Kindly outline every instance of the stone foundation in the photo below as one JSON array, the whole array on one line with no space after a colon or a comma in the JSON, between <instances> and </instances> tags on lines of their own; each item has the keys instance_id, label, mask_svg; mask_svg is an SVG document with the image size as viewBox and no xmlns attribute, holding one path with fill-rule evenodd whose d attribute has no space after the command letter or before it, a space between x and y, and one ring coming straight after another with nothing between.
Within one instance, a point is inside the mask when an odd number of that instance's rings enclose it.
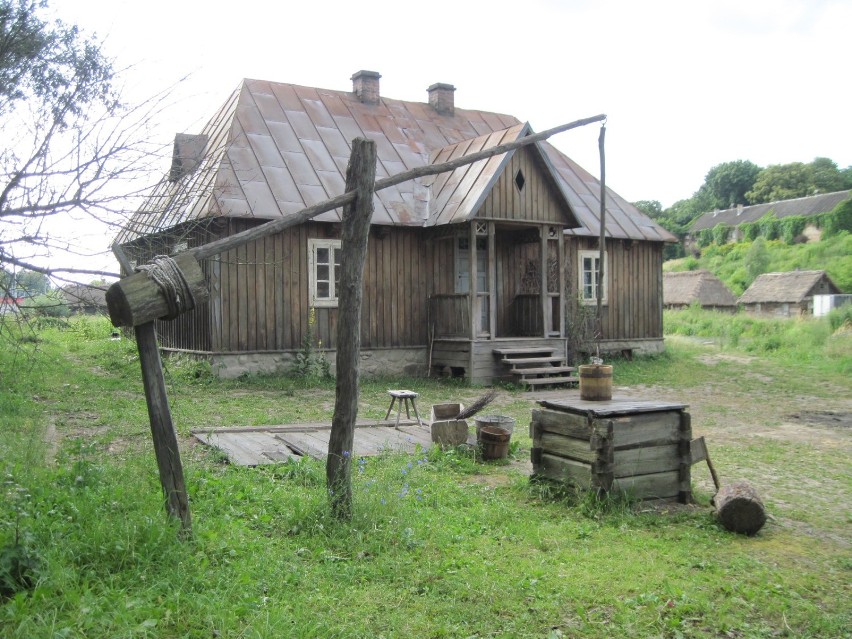
<instances>
[{"instance_id":1,"label":"stone foundation","mask_svg":"<svg viewBox=\"0 0 852 639\"><path fill-rule=\"evenodd\" d=\"M244 375L261 374L287 373L292 370L297 352L254 352L244 353L210 354L208 357L214 372L221 378L230 379ZM426 375L427 348L419 348L362 350L360 358L360 372L363 377L390 376L421 377ZM326 351L325 355L330 364L332 375L336 373L335 369L336 351Z\"/></svg>"}]
</instances>

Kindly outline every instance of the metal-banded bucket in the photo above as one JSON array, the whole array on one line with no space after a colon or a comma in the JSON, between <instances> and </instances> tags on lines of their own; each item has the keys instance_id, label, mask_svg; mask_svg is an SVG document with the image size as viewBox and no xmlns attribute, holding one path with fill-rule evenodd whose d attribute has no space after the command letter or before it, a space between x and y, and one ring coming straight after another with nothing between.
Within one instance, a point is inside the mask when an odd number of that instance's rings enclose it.
<instances>
[{"instance_id":1,"label":"metal-banded bucket","mask_svg":"<svg viewBox=\"0 0 852 639\"><path fill-rule=\"evenodd\" d=\"M606 401L612 399L612 366L600 364L579 365L579 377L580 397L583 400L596 401Z\"/></svg>"},{"instance_id":2,"label":"metal-banded bucket","mask_svg":"<svg viewBox=\"0 0 852 639\"><path fill-rule=\"evenodd\" d=\"M479 439L480 430L484 427L496 427L505 430L511 435L513 431L516 420L512 417L497 415L491 416L478 416L474 418L476 428L477 438Z\"/></svg>"},{"instance_id":3,"label":"metal-banded bucket","mask_svg":"<svg viewBox=\"0 0 852 639\"><path fill-rule=\"evenodd\" d=\"M478 439L481 449L483 460L505 459L508 455L509 443L511 437L511 433L505 429L494 426L484 426L479 430Z\"/></svg>"}]
</instances>

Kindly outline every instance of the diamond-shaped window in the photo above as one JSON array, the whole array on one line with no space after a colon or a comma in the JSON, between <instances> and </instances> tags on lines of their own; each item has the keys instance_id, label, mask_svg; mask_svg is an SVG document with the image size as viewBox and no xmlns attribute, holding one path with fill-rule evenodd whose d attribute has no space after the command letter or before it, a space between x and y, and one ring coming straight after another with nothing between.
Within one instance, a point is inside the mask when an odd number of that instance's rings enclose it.
<instances>
[{"instance_id":1,"label":"diamond-shaped window","mask_svg":"<svg viewBox=\"0 0 852 639\"><path fill-rule=\"evenodd\" d=\"M514 181L517 188L519 192L523 190L525 183L525 178L521 170L519 169L515 177Z\"/></svg>"}]
</instances>

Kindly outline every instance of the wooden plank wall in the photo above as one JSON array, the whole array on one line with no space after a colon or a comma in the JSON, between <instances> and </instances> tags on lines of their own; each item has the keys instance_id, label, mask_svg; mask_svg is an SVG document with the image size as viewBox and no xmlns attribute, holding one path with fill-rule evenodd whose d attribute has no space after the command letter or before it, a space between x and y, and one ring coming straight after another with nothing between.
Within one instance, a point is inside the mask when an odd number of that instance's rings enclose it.
<instances>
[{"instance_id":1,"label":"wooden plank wall","mask_svg":"<svg viewBox=\"0 0 852 639\"><path fill-rule=\"evenodd\" d=\"M213 350L217 352L253 351L280 351L300 348L308 332L311 316L308 265L308 239L338 237L339 227L332 224L308 223L249 244L219 256L217 267L212 270L219 275L212 287L217 295L213 308L221 310L221 331L214 330ZM420 346L426 344L427 286L431 263L420 229L376 227L371 232L365 272L365 285L361 340L364 348ZM313 310L313 342L325 348L335 348L338 312L336 308L318 307ZM252 221L231 219L228 223L231 235L258 223Z\"/></svg>"},{"instance_id":2,"label":"wooden plank wall","mask_svg":"<svg viewBox=\"0 0 852 639\"><path fill-rule=\"evenodd\" d=\"M609 301L603 312L603 339L662 338L662 243L618 240L607 239L606 249L608 257ZM597 250L596 239L571 237L566 239L567 269L567 283L569 290L569 299L577 299L578 289L579 250Z\"/></svg>"},{"instance_id":3,"label":"wooden plank wall","mask_svg":"<svg viewBox=\"0 0 852 639\"><path fill-rule=\"evenodd\" d=\"M542 166L536 151L526 148L516 151L509 160L503 172L495 184L490 194L485 200L477 216L481 219L510 220L526 221L542 223L549 222L564 224L568 221L563 212L564 206L555 186ZM519 169L524 175L524 188L519 191L514 180Z\"/></svg>"},{"instance_id":4,"label":"wooden plank wall","mask_svg":"<svg viewBox=\"0 0 852 639\"><path fill-rule=\"evenodd\" d=\"M196 351L209 351L211 347L211 333L210 310L210 301L198 305L192 310L171 321L157 321L155 325L160 347ZM190 226L177 227L169 233L146 237L124 248L129 258L137 264L150 263L155 256L172 254L177 242L186 242L188 247L200 246L213 240L217 236L211 224L196 223ZM200 267L210 282L213 265L208 261L203 261Z\"/></svg>"}]
</instances>

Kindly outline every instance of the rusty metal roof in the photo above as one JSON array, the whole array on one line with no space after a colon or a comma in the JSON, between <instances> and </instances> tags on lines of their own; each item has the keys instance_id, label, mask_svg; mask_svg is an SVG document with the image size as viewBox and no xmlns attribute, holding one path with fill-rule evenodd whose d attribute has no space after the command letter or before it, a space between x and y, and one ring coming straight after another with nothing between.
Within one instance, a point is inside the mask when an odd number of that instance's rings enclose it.
<instances>
[{"instance_id":1,"label":"rusty metal roof","mask_svg":"<svg viewBox=\"0 0 852 639\"><path fill-rule=\"evenodd\" d=\"M377 179L512 140L532 130L511 115L455 108L452 114L441 114L428 104L381 98L377 104L361 103L354 93L248 79L243 82L201 131L207 142L196 170L175 180L163 179L117 239L122 243L190 221L219 216L273 219L291 214L344 192L345 174L353 137L373 139L378 147ZM374 224L417 226L456 223L471 218L492 187L510 152L436 177L412 180L378 192L374 197ZM535 145L580 227L568 232L578 235L598 235L599 181L548 143ZM645 240L675 241L674 237L612 191L608 189L606 226L608 237ZM337 209L314 218L319 221L339 221L341 212Z\"/></svg>"}]
</instances>

